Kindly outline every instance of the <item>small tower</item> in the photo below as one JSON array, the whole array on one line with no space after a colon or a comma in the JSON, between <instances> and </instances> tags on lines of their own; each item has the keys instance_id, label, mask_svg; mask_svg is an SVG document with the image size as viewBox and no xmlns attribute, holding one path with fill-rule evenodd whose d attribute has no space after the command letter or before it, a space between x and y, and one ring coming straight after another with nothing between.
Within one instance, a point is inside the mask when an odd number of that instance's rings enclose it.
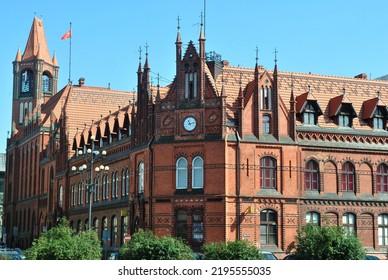
<instances>
[{"instance_id":1,"label":"small tower","mask_svg":"<svg viewBox=\"0 0 388 280\"><path fill-rule=\"evenodd\" d=\"M14 81L13 88L13 106L12 121L16 124L16 128L19 130L25 125L24 122L26 116L33 112L35 108L47 102L49 98L57 93L58 72L59 68L57 64L57 59L55 54L50 58L45 35L43 21L35 17L33 21L26 46L22 56L18 49L13 66Z\"/></svg>"}]
</instances>

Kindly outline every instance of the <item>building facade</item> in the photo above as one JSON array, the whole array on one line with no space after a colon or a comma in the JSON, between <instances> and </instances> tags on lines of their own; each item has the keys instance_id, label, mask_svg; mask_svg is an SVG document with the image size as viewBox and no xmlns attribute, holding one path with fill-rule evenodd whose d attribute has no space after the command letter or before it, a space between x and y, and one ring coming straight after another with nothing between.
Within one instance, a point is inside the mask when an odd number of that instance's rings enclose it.
<instances>
[{"instance_id":1,"label":"building facade","mask_svg":"<svg viewBox=\"0 0 388 280\"><path fill-rule=\"evenodd\" d=\"M70 121L73 110L43 111L53 119L41 139L45 139L36 159L38 173L23 171L21 160L30 161L30 156L23 157L23 143L14 132L8 143L5 215L6 229L14 227L32 229L36 229L32 236L37 236L44 227L52 227L59 216L66 216L73 228L79 231L94 227L107 248L118 247L132 234L141 228L153 231L157 234L182 237L197 251L204 243L242 239L247 239L263 249L282 255L292 251L297 230L308 222L343 226L347 231L357 234L368 251L383 256L388 249L388 160L387 103L388 82L378 80L368 80L365 73L352 78L286 72L278 71L276 56L273 69L266 69L259 65L257 56L254 68L235 67L205 51L206 40L202 28L198 40L198 49L192 41L183 47L179 27L176 42L176 74L172 83L164 87L151 85L148 52L144 64L139 61L136 102L121 101L115 94L115 106L110 104L109 113L101 109L101 118L83 115L78 123ZM39 174L45 183L40 182L39 195L33 200L29 195L33 188L24 174ZM73 95L65 95L67 100L82 90L82 80L78 86L67 85L61 92L73 91ZM14 110L21 108L20 94L15 93ZM46 108L62 95L58 93L47 99ZM28 123L22 127L15 126L18 131L28 129ZM21 117L18 111L13 113L14 121ZM43 122L37 125L42 130ZM41 219L42 207L45 211Z\"/></svg>"}]
</instances>

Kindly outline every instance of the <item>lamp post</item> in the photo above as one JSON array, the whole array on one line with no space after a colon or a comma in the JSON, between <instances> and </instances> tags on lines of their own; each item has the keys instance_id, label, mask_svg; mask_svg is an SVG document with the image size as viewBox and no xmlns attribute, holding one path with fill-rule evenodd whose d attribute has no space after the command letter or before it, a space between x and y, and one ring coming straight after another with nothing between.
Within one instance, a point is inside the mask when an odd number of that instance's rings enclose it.
<instances>
[{"instance_id":1,"label":"lamp post","mask_svg":"<svg viewBox=\"0 0 388 280\"><path fill-rule=\"evenodd\" d=\"M92 205L93 199L92 195L95 190L95 185L93 181L93 171L94 161L95 157L99 155L101 151L95 150L94 151L93 146L92 144L92 148L87 149L86 153L90 155L90 180L88 184L86 179L85 181L86 181L87 192L89 193L89 201L88 222L88 230L91 230L91 219ZM100 165L100 166L95 168L94 171L98 174L101 172L107 173L109 170L109 166ZM87 166L88 165L84 164L78 168L80 172L80 173L85 172L87 172ZM104 149L101 153L102 156L106 156L107 153ZM74 166L73 165L72 170L72 171L76 171L78 169ZM78 155L83 155L82 151L78 151ZM94 141L94 136L90 136L91 141Z\"/></svg>"}]
</instances>

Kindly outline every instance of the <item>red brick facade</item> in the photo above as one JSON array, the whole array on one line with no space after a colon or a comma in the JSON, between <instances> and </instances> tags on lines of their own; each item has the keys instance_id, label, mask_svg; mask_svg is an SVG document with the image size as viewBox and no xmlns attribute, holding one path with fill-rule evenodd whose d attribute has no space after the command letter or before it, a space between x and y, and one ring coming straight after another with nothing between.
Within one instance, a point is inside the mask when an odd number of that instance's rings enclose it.
<instances>
[{"instance_id":1,"label":"red brick facade","mask_svg":"<svg viewBox=\"0 0 388 280\"><path fill-rule=\"evenodd\" d=\"M38 123L39 133L27 129L29 125L19 128L26 134L14 133L9 141L7 153L7 168L5 220L8 235L12 236L12 227L18 227L19 233L11 242L25 241L20 246L29 246L33 236L37 236L45 226L52 227L60 216L66 216L75 229L84 230L88 224L89 194L86 189L92 188L92 226L97 229L102 239L104 229L111 239L104 244L110 247L117 247L121 245L126 234L132 234L140 228L151 229L157 234L183 237L196 249L207 242L247 239L264 249L282 255L293 250L296 231L308 221L324 224L340 225L357 234L368 251L382 256L388 248L388 164L387 100L388 82L369 80L363 75L351 78L283 72L278 71L277 60L273 70L267 70L262 67L244 68L230 66L228 62L206 58L204 33L200 33L198 50L191 41L183 54L179 30L176 43L176 78L168 87L151 86L148 53L144 64L139 63L136 103L124 101L128 93L116 92L113 104L104 103L105 108L83 107L79 100L91 100L82 82L77 86L67 86L42 105L43 111L53 121ZM93 184L90 184L90 171L101 165L109 166L109 172L93 171ZM69 106L57 112L57 105L62 98ZM105 96L111 96L109 90L93 89ZM88 149L99 152L93 158L93 167ZM86 172L71 169L86 164ZM14 110L18 109L19 100L15 100ZM37 151L29 154L25 150Z\"/></svg>"}]
</instances>

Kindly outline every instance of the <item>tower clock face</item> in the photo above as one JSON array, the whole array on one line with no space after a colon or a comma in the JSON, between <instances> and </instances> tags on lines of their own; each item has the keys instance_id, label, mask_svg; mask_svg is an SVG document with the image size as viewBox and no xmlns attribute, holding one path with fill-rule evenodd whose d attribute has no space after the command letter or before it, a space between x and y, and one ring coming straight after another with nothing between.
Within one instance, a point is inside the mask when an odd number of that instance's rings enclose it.
<instances>
[{"instance_id":1,"label":"tower clock face","mask_svg":"<svg viewBox=\"0 0 388 280\"><path fill-rule=\"evenodd\" d=\"M194 117L188 116L190 117L186 117L183 122L183 126L185 130L189 132L193 131L196 127L197 123L196 119Z\"/></svg>"}]
</instances>

